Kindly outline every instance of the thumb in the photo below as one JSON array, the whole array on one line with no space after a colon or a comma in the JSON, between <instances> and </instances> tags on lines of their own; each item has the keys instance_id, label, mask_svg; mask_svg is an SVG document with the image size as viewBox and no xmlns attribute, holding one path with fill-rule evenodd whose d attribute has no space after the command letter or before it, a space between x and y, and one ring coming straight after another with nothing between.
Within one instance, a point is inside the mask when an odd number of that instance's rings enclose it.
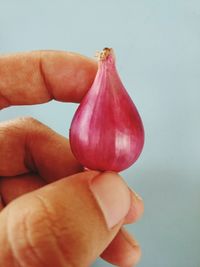
<instances>
[{"instance_id":1,"label":"thumb","mask_svg":"<svg viewBox=\"0 0 200 267\"><path fill-rule=\"evenodd\" d=\"M129 209L131 202L130 191L118 174L110 172L101 173L94 171L86 171L55 182L33 192L27 194L10 203L0 214L0 227L1 231L0 238L1 255L0 260L0 266L9 267L13 266L32 267L64 267L68 266L81 267L91 266L92 262L102 253L118 232Z\"/></svg>"}]
</instances>

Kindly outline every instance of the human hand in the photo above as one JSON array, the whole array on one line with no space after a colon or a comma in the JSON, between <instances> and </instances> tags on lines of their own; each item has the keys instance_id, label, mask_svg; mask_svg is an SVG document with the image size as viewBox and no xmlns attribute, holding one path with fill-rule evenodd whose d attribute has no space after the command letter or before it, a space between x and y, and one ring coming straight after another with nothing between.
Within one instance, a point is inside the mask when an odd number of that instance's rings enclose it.
<instances>
[{"instance_id":1,"label":"human hand","mask_svg":"<svg viewBox=\"0 0 200 267\"><path fill-rule=\"evenodd\" d=\"M112 172L83 171L82 167L72 154L68 140L56 133L46 126L32 118L22 118L17 120L0 123L0 192L2 199L0 206L0 266L7 267L61 267L65 266L84 267L90 266L99 255L110 263L120 266L132 266L138 262L141 253L139 245L123 228L123 224L135 222L143 213L143 203L140 197L128 188L120 176ZM22 53L0 57L0 109L14 105L40 104L55 99L59 101L70 102L79 102L90 87L95 75L97 68L96 62L77 54L71 53L51 51L39 51L28 53Z\"/></svg>"}]
</instances>

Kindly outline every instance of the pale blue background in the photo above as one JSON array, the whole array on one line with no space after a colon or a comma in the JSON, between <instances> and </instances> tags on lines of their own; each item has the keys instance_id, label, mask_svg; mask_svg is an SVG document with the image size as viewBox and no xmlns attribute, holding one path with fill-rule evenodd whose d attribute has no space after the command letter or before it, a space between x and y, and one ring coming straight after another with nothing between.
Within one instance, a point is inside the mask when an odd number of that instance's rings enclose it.
<instances>
[{"instance_id":1,"label":"pale blue background","mask_svg":"<svg viewBox=\"0 0 200 267\"><path fill-rule=\"evenodd\" d=\"M143 256L139 267L200 267L200 140L200 125L199 121L200 109L200 1L194 0L144 0L116 1L112 0L90 1L74 1L60 0L54 1L0 0L0 53L39 49L58 49L75 51L92 57L95 51L109 45L114 48L117 56L117 66L124 84L137 106L143 119L146 131L146 142L144 151L137 163L123 174L129 185L135 188L144 198L146 210L143 218L138 224L128 227L140 242L143 250ZM63 135L67 135L70 121L77 105L53 102L40 106L14 107L0 112L0 121L24 115L30 115L47 124ZM93 266L109 266L104 261L99 261Z\"/></svg>"}]
</instances>

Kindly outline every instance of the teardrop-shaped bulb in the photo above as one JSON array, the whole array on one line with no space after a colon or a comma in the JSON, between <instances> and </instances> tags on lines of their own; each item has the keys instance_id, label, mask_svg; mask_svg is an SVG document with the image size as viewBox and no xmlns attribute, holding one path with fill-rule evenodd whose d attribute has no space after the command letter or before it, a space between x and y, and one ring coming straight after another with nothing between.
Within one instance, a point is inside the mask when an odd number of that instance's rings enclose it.
<instances>
[{"instance_id":1,"label":"teardrop-shaped bulb","mask_svg":"<svg viewBox=\"0 0 200 267\"><path fill-rule=\"evenodd\" d=\"M89 169L105 171L114 171L119 172L131 166L138 158L142 150L144 142L144 128L139 114L133 102L124 87L118 75L115 65L113 50L106 48L100 55L98 70L95 79L91 88L85 96L74 115L70 129L70 142L72 151L74 155L81 164Z\"/></svg>"}]
</instances>

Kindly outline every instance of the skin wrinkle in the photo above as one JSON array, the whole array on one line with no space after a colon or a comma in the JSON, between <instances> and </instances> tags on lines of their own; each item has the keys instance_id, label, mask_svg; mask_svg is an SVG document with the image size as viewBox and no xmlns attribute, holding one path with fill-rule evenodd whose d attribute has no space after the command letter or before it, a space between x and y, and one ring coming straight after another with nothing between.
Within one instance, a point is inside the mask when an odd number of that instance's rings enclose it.
<instances>
[{"instance_id":1,"label":"skin wrinkle","mask_svg":"<svg viewBox=\"0 0 200 267\"><path fill-rule=\"evenodd\" d=\"M34 141L34 139L31 130L27 131L26 132L24 143L24 163L25 167L33 173L37 174L41 174L39 173L39 169L35 160L33 153L31 153L31 149L30 146L32 145L32 141ZM35 119L31 117L25 117L24 120L26 120L25 123L27 120L27 124L31 124L30 125L29 129L34 128L34 135L42 133L40 127L41 126L43 126L40 122Z\"/></svg>"},{"instance_id":2,"label":"skin wrinkle","mask_svg":"<svg viewBox=\"0 0 200 267\"><path fill-rule=\"evenodd\" d=\"M22 267L18 260L18 256L14 247L14 242L12 240L12 231L11 233L10 229L9 225L10 227L9 221L10 223L9 217L10 219L10 213L9 211L11 210L7 209L7 215L8 213L7 219L7 223L5 229L6 227L6 233L7 239L11 249L10 250L11 254L10 254L12 258L14 266L12 267Z\"/></svg>"},{"instance_id":3,"label":"skin wrinkle","mask_svg":"<svg viewBox=\"0 0 200 267\"><path fill-rule=\"evenodd\" d=\"M135 249L140 249L140 247L134 239L134 244L132 240L131 242L130 240L127 236L127 234L123 228L122 231L121 229L122 235L125 241L134 249L137 248Z\"/></svg>"},{"instance_id":4,"label":"skin wrinkle","mask_svg":"<svg viewBox=\"0 0 200 267\"><path fill-rule=\"evenodd\" d=\"M9 224L10 220L9 221L10 216L8 216L7 231L7 238L11 249L9 250L12 252L13 258L13 262L17 265L12 265L12 267L28 267L26 266L34 267L36 263L38 267L43 267L47 266L46 263L43 258L41 258L39 251L36 243L36 247L32 240L30 229L34 230L31 225L31 222L29 222L30 216L24 216L23 220L21 220L21 224L19 224L23 226L22 230L24 240L26 245L25 248L31 254L24 258L23 261L21 259L20 250L24 248L15 247L16 241L15 243L15 239L16 235L13 235L13 231ZM51 219L51 215L49 214L48 209L44 201L39 195L35 195L40 204L40 206L42 209L43 218L41 218L41 222L44 223L44 221L48 222L49 227L47 226L51 233L47 236L53 237L53 240L56 241L56 246L58 249L57 254L58 252L61 257L62 255L62 261L60 256L59 259L59 263L58 267L77 267L79 266L74 266L70 263L67 261L67 257L63 253L63 251L59 244L58 240L52 226L53 223ZM27 258L31 258L37 261L35 262L31 261L31 265L28 261L27 263ZM55 267L53 266L48 264L48 267ZM8 214L11 215L11 212Z\"/></svg>"},{"instance_id":5,"label":"skin wrinkle","mask_svg":"<svg viewBox=\"0 0 200 267\"><path fill-rule=\"evenodd\" d=\"M48 207L45 202L45 199L39 195L38 194L34 196L38 197L36 198L39 200L44 212L45 215L46 213L46 218L48 218L49 226L49 228L52 233L52 235L51 235L54 239L58 248L59 255L62 257L62 266L58 266L61 267L66 267L66 263L67 265L67 267L75 267L72 263L66 260L69 257L66 255L66 251L63 251L62 245L59 243L59 239L56 233L53 228L54 228L54 223L51 218L51 214L48 209ZM59 259L61 259L60 256Z\"/></svg>"},{"instance_id":6,"label":"skin wrinkle","mask_svg":"<svg viewBox=\"0 0 200 267\"><path fill-rule=\"evenodd\" d=\"M4 199L0 191L0 201L4 208L6 205ZM0 179L2 178L1 176Z\"/></svg>"},{"instance_id":7,"label":"skin wrinkle","mask_svg":"<svg viewBox=\"0 0 200 267\"><path fill-rule=\"evenodd\" d=\"M1 86L0 89L0 110L4 108L9 107L11 104L8 98L4 95L3 94L2 89L1 91Z\"/></svg>"},{"instance_id":8,"label":"skin wrinkle","mask_svg":"<svg viewBox=\"0 0 200 267\"><path fill-rule=\"evenodd\" d=\"M0 137L0 145L5 142L6 145L6 140L7 135L9 137L7 140L16 141L17 139L20 143L21 142L20 137L21 139L20 131L20 127L16 124L14 120L9 122L10 126L11 127L7 127L7 123L7 122L0 123L0 134L3 138ZM4 164L2 165L0 165L0 172L1 176L8 176L7 171L6 165ZM11 141L10 147L7 148L7 157L6 157L9 162L9 159L12 163L12 157L11 159L10 154L12 154L13 146L12 148L13 143ZM28 169L22 168L21 169L17 170L20 174L27 173L28 171ZM11 175L12 177L12 173L9 173L9 177ZM0 157L1 155L1 150L0 152ZM3 162L5 162L4 159Z\"/></svg>"},{"instance_id":9,"label":"skin wrinkle","mask_svg":"<svg viewBox=\"0 0 200 267\"><path fill-rule=\"evenodd\" d=\"M0 110L4 108L9 107L11 104L8 98L2 94L1 89L0 91Z\"/></svg>"},{"instance_id":10,"label":"skin wrinkle","mask_svg":"<svg viewBox=\"0 0 200 267\"><path fill-rule=\"evenodd\" d=\"M25 167L31 171L33 173L34 173L38 174L36 164L33 156L31 152L30 151L29 145L28 145L29 143L27 139L28 139L27 136L27 134L25 138L24 149L24 163Z\"/></svg>"},{"instance_id":11,"label":"skin wrinkle","mask_svg":"<svg viewBox=\"0 0 200 267\"><path fill-rule=\"evenodd\" d=\"M27 229L29 229L27 221L28 218L26 216L25 219L23 223L24 229L24 236L27 244L28 244L27 248L28 246L29 253L30 251L35 259L36 257L37 264L39 264L39 266L44 266L44 263L39 254L37 251L38 250L34 248L34 246L31 241L30 231ZM23 266L26 267L26 264Z\"/></svg>"},{"instance_id":12,"label":"skin wrinkle","mask_svg":"<svg viewBox=\"0 0 200 267\"><path fill-rule=\"evenodd\" d=\"M1 187L0 189L0 212L3 210L6 205L5 206L5 202L1 193ZM0 179L2 178L1 176Z\"/></svg>"},{"instance_id":13,"label":"skin wrinkle","mask_svg":"<svg viewBox=\"0 0 200 267\"><path fill-rule=\"evenodd\" d=\"M41 77L47 92L49 95L49 101L56 98L54 97L53 92L53 91L49 82L48 83L48 79L46 77L43 65L43 63L44 53L42 57L42 51L40 51L39 64L39 69Z\"/></svg>"}]
</instances>

